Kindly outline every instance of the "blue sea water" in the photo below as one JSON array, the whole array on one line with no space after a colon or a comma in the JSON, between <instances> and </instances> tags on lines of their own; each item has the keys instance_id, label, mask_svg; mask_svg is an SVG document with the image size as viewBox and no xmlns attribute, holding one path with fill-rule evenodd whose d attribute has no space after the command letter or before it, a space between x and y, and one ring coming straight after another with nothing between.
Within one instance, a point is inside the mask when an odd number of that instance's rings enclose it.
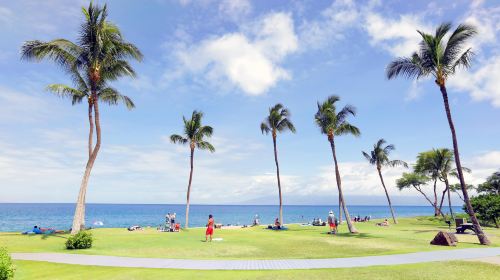
<instances>
[{"instance_id":1,"label":"blue sea water","mask_svg":"<svg viewBox=\"0 0 500 280\"><path fill-rule=\"evenodd\" d=\"M111 227L116 228L134 225L149 226L155 227L163 223L165 215L169 212L177 214L177 221L184 225L185 205L137 204L87 204L86 213L86 225L96 227ZM74 211L74 204L66 203L0 203L0 231L22 231L30 229L35 225L60 229L70 229ZM206 224L208 214L213 214L217 223L245 225L251 223L255 214L260 216L261 223L266 224L272 223L278 214L278 207L267 205L190 205L190 226L202 226ZM298 223L307 222L315 218L326 219L329 210L338 211L338 206L307 206L289 205L284 207L284 223ZM358 214L362 217L370 215L374 218L390 218L390 212L387 206L348 206L349 211L352 217ZM429 206L394 206L397 216L402 217L433 215L433 208ZM458 213L462 211L461 207L456 206L453 210ZM101 221L104 225L98 226L93 225L96 221ZM443 208L445 212L449 208Z\"/></svg>"}]
</instances>

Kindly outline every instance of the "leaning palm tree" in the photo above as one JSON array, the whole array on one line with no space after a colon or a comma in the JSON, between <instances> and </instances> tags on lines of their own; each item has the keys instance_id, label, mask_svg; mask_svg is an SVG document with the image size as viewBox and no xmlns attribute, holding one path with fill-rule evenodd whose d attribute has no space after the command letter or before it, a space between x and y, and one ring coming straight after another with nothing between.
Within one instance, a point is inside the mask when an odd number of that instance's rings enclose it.
<instances>
[{"instance_id":1,"label":"leaning palm tree","mask_svg":"<svg viewBox=\"0 0 500 280\"><path fill-rule=\"evenodd\" d=\"M450 23L443 23L436 29L435 34L428 34L421 31L418 31L422 38L419 51L414 53L411 57L405 57L396 59L387 66L387 75L388 79L392 79L401 76L418 79L424 77L433 76L436 84L439 88L442 96L447 117L452 137L454 156L459 179L468 214L470 215L476 233L481 244L487 245L491 243L484 233L481 227L470 202L463 174L459 153L458 142L449 104L446 83L448 77L452 76L459 67L469 68L473 53L471 49L463 50L468 40L477 33L475 27L467 24L460 24L447 39L445 38L452 26Z\"/></svg>"},{"instance_id":2,"label":"leaning palm tree","mask_svg":"<svg viewBox=\"0 0 500 280\"><path fill-rule=\"evenodd\" d=\"M79 32L77 44L65 39L60 39L44 42L38 40L25 42L21 51L23 59L39 61L43 59L50 59L67 71L71 73L79 72L88 86L87 90L89 106L89 121L91 128L88 139L92 139L93 123L95 119L96 142L95 147L89 146L89 156L81 183L71 230L73 235L85 227L85 199L89 178L99 150L101 145L101 133L99 103L99 91L104 89L107 82L113 81L123 76L135 76L134 70L128 62L128 59L142 60L142 54L134 45L125 41L118 27L107 20L107 9L106 4L102 7L95 5L91 2L87 9L82 9L85 19ZM79 90L84 91L83 87L78 86L82 81L72 75Z\"/></svg>"},{"instance_id":3,"label":"leaning palm tree","mask_svg":"<svg viewBox=\"0 0 500 280\"><path fill-rule=\"evenodd\" d=\"M262 134L267 134L271 133L273 141L274 152L274 156L276 167L278 188L279 198L279 221L282 226L284 224L283 217L283 208L282 191L281 187L279 167L277 149L277 134L289 130L295 134L296 130L293 124L289 119L290 115L289 110L279 103L269 109L269 114L261 124L260 127Z\"/></svg>"},{"instance_id":4,"label":"leaning palm tree","mask_svg":"<svg viewBox=\"0 0 500 280\"><path fill-rule=\"evenodd\" d=\"M388 156L394 149L395 151L395 146L391 144L385 146L383 145L387 142L383 139L379 139L370 153L362 152L364 156L369 162L371 164L376 166L378 173L380 179L386 195L391 213L394 223L397 224L397 221L392 205L387 189L385 185L381 171L383 166L393 167L398 166L402 166L408 169L408 165L406 162L399 160L389 160Z\"/></svg>"},{"instance_id":5,"label":"leaning palm tree","mask_svg":"<svg viewBox=\"0 0 500 280\"><path fill-rule=\"evenodd\" d=\"M396 183L396 187L401 191L405 189L413 188L423 195L426 200L434 207L436 207L435 205L427 195L422 189L422 186L426 185L430 178L420 173L412 172L410 173L403 173L401 178L397 179Z\"/></svg>"},{"instance_id":6,"label":"leaning palm tree","mask_svg":"<svg viewBox=\"0 0 500 280\"><path fill-rule=\"evenodd\" d=\"M456 193L460 199L461 200L465 203L465 201L460 193L461 193L461 187L460 183L458 183L450 185L450 191ZM477 189L476 188L474 185L468 184L466 188L467 188L468 191L472 191Z\"/></svg>"},{"instance_id":7,"label":"leaning palm tree","mask_svg":"<svg viewBox=\"0 0 500 280\"><path fill-rule=\"evenodd\" d=\"M443 169L443 165L445 161L444 157L442 157L443 154L437 154L435 150L428 151L422 152L418 154L416 163L414 167L415 172L425 175L432 179L433 183L433 196L434 194L433 203L435 212L433 216L443 215L440 210L438 206L437 183L440 177L441 170Z\"/></svg>"},{"instance_id":8,"label":"leaning palm tree","mask_svg":"<svg viewBox=\"0 0 500 280\"><path fill-rule=\"evenodd\" d=\"M194 110L192 114L191 119L186 119L183 115L184 131L184 136L173 134L170 137L171 142L184 145L189 144L190 150L190 172L188 185L187 192L186 211L185 224L185 228L189 228L189 217L190 195L192 180L194 165L194 152L195 148L202 150L208 150L213 153L215 149L211 143L205 141L205 138L210 138L213 133L213 128L210 126L203 126L201 122L204 113Z\"/></svg>"},{"instance_id":9,"label":"leaning palm tree","mask_svg":"<svg viewBox=\"0 0 500 280\"><path fill-rule=\"evenodd\" d=\"M337 112L336 103L341 99L337 96L333 95L322 103L318 102L318 110L315 116L315 123L319 126L321 133L326 135L332 151L334 162L336 179L339 195L339 203L343 210L348 226L350 233L357 233L356 229L352 223L344 198L342 190L341 176L339 171L335 145L335 137L345 135L351 134L355 136L360 136L360 130L355 126L349 123L347 119L350 115L355 116L355 107L348 105L344 106L341 110Z\"/></svg>"}]
</instances>

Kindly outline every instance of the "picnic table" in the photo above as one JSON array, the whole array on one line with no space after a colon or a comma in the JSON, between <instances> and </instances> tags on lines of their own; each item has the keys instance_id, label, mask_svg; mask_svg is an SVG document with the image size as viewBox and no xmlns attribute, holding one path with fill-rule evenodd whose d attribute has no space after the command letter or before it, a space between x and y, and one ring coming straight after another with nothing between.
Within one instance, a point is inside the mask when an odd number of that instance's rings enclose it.
<instances>
[{"instance_id":1,"label":"picnic table","mask_svg":"<svg viewBox=\"0 0 500 280\"><path fill-rule=\"evenodd\" d=\"M462 223L462 224L456 227L456 232L459 233L464 233L466 229L467 230L471 230L474 231L474 227L472 223Z\"/></svg>"}]
</instances>

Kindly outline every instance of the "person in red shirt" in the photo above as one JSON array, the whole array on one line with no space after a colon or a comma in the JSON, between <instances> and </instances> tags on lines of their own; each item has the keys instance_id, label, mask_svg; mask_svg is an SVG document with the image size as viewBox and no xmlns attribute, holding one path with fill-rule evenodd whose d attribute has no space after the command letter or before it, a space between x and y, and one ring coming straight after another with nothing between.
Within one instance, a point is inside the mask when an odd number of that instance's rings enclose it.
<instances>
[{"instance_id":1,"label":"person in red shirt","mask_svg":"<svg viewBox=\"0 0 500 280\"><path fill-rule=\"evenodd\" d=\"M210 213L207 225L206 236L206 242L208 241L208 237L210 237L210 241L211 243L214 229L214 220L212 215Z\"/></svg>"}]
</instances>

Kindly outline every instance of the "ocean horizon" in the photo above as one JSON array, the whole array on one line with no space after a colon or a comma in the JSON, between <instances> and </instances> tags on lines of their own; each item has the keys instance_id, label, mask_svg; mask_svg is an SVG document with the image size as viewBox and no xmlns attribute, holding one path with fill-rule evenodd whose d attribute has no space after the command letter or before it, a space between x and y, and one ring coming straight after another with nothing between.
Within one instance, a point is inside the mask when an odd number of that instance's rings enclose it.
<instances>
[{"instance_id":1,"label":"ocean horizon","mask_svg":"<svg viewBox=\"0 0 500 280\"><path fill-rule=\"evenodd\" d=\"M176 213L176 220L183 225L185 220L185 204L134 204L88 203L86 210L86 225L90 227L119 228L124 228L134 225L156 227L164 223L166 213ZM75 203L0 203L0 232L12 232L29 230L35 225L60 229L70 229L72 221ZM191 227L204 226L209 214L213 214L217 223L237 225L247 225L251 224L255 215L259 215L262 224L271 224L277 216L279 207L275 205L239 205L227 204L221 205L191 204L189 222ZM326 219L329 211L333 210L337 216L338 205L284 205L284 223L306 223L315 218ZM348 209L352 217L357 216L369 216L373 219L382 218L391 218L389 206L373 205L349 205ZM427 206L394 205L397 217L428 216L434 213L433 207ZM453 206L453 211L458 214L463 212L461 206ZM450 212L448 206L443 206L443 212Z\"/></svg>"}]
</instances>

